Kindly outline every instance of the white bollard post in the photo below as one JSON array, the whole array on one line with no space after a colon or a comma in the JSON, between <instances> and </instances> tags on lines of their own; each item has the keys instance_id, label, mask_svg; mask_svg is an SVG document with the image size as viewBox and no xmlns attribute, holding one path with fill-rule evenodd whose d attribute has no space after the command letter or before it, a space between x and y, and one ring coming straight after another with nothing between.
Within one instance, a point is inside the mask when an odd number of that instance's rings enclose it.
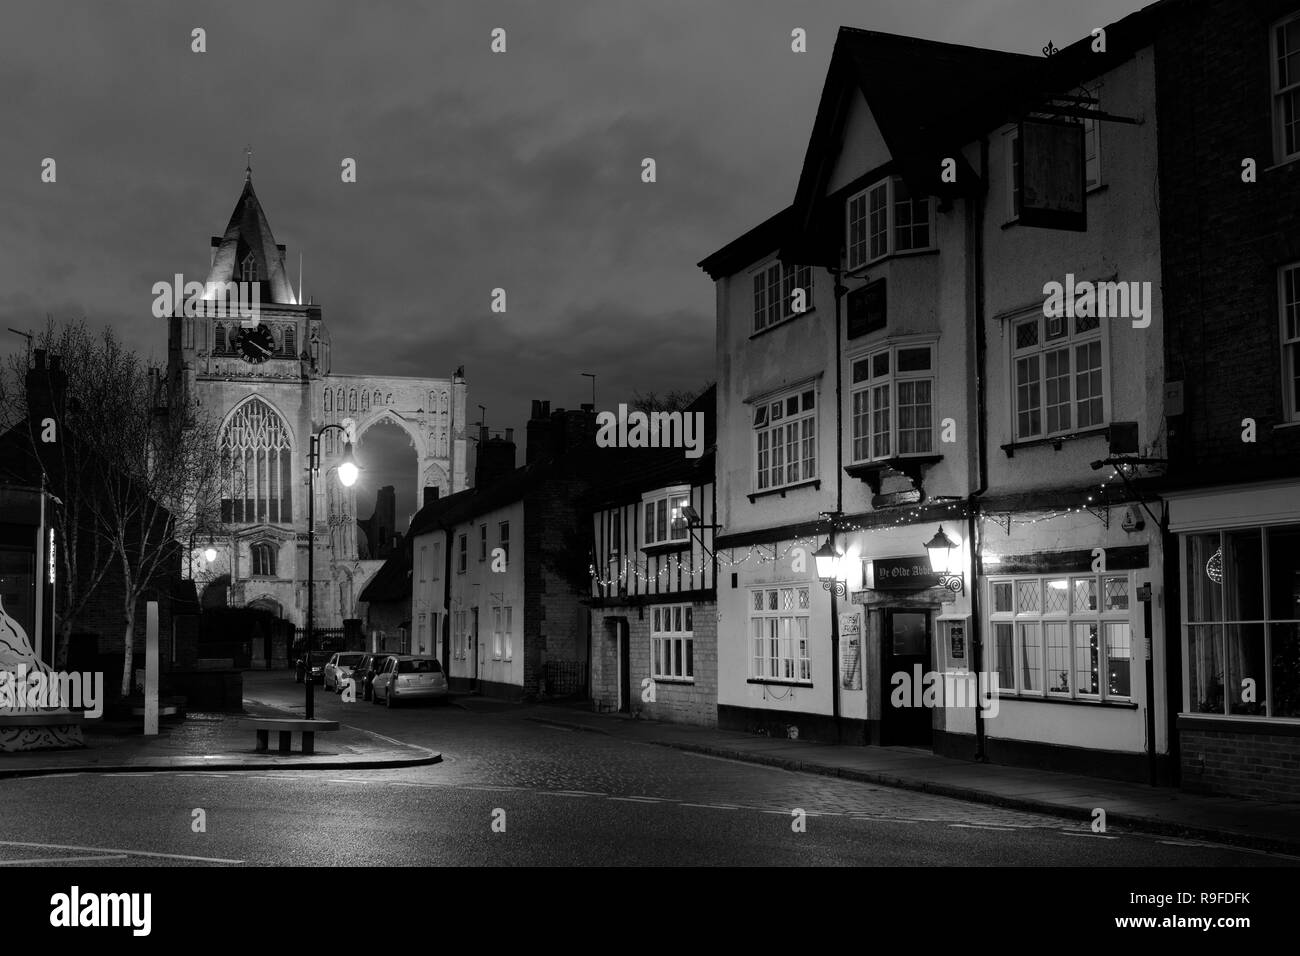
<instances>
[{"instance_id":1,"label":"white bollard post","mask_svg":"<svg viewBox=\"0 0 1300 956\"><path fill-rule=\"evenodd\" d=\"M145 664L144 736L157 735L159 731L159 632L158 603L154 601L147 602Z\"/></svg>"}]
</instances>

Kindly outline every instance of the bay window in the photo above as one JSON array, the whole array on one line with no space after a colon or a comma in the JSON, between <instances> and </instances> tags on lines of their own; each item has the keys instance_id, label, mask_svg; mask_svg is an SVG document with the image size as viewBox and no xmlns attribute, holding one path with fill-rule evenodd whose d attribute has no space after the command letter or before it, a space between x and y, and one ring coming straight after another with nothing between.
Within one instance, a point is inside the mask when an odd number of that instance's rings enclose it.
<instances>
[{"instance_id":1,"label":"bay window","mask_svg":"<svg viewBox=\"0 0 1300 956\"><path fill-rule=\"evenodd\" d=\"M817 477L816 434L816 398L814 389L806 387L763 400L755 406L753 422L755 433L755 487L761 491L813 480Z\"/></svg>"},{"instance_id":2,"label":"bay window","mask_svg":"<svg viewBox=\"0 0 1300 956\"><path fill-rule=\"evenodd\" d=\"M891 254L932 248L934 231L933 215L934 207L929 196L916 196L901 178L895 177L878 182L850 197L846 204L846 237L849 269L853 270Z\"/></svg>"},{"instance_id":3,"label":"bay window","mask_svg":"<svg viewBox=\"0 0 1300 956\"><path fill-rule=\"evenodd\" d=\"M853 461L860 462L910 455L934 454L934 364L933 345L893 346L868 355L852 363L851 393Z\"/></svg>"}]
</instances>

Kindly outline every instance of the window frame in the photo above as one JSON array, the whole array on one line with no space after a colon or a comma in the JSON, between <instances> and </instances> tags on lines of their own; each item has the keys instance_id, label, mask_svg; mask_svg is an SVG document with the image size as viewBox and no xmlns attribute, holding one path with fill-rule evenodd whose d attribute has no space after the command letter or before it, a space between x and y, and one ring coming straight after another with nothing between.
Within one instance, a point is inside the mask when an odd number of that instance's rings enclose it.
<instances>
[{"instance_id":1,"label":"window frame","mask_svg":"<svg viewBox=\"0 0 1300 956\"><path fill-rule=\"evenodd\" d=\"M503 521L498 523L498 531L499 547L502 549L507 569L509 565L510 534L510 521Z\"/></svg>"},{"instance_id":2,"label":"window frame","mask_svg":"<svg viewBox=\"0 0 1300 956\"><path fill-rule=\"evenodd\" d=\"M851 464L877 462L897 458L926 457L938 454L936 438L937 417L935 411L937 403L937 338L895 339L849 355L849 431ZM901 453L899 439L899 382L930 382L930 440L928 449ZM877 454L875 450L874 392L883 386L889 389L889 409L888 451ZM929 354L929 368L921 370L899 371L898 352L926 349ZM868 407L866 413L867 433L863 436L858 434L859 414L857 407L859 395L867 395ZM877 356L889 354L889 369L878 378L870 374ZM864 363L868 370L867 378L859 382L853 382L859 363ZM866 440L868 454L860 457L857 447L859 440Z\"/></svg>"},{"instance_id":3,"label":"window frame","mask_svg":"<svg viewBox=\"0 0 1300 956\"><path fill-rule=\"evenodd\" d=\"M746 589L746 609L747 669L749 681L812 686L813 678L811 655L812 609L811 586L805 581L784 581ZM780 607L785 590L792 594L792 607ZM802 637L797 635L794 621L804 621ZM755 595L760 595L762 607L755 607ZM775 661L778 674L767 672ZM761 622L776 622L775 630ZM790 622L789 627L781 627L782 619ZM774 594L777 606L772 608ZM800 591L804 603L800 607Z\"/></svg>"},{"instance_id":4,"label":"window frame","mask_svg":"<svg viewBox=\"0 0 1300 956\"><path fill-rule=\"evenodd\" d=\"M676 516L680 504L690 504L691 490L690 485L678 485L643 494L638 509L641 526L641 550L670 546L689 547L690 531L684 520L679 524ZM662 538L657 531L657 525L662 516L665 529Z\"/></svg>"},{"instance_id":5,"label":"window frame","mask_svg":"<svg viewBox=\"0 0 1300 956\"><path fill-rule=\"evenodd\" d=\"M650 659L649 668L651 677L656 681L695 683L693 635L693 605L689 603L654 605L648 610L650 639L649 646Z\"/></svg>"},{"instance_id":6,"label":"window frame","mask_svg":"<svg viewBox=\"0 0 1300 956\"><path fill-rule=\"evenodd\" d=\"M751 429L754 435L750 460L753 470L750 474L755 493L765 493L820 480L819 411L821 404L818 385L815 379L746 403L752 406ZM789 427L797 427L798 433L794 447L800 454L796 478L789 477L790 464L788 454L791 445L787 432ZM779 467L782 480L778 484L771 481L772 475ZM773 435L779 432L783 436L778 444L773 442ZM797 402L797 411L790 412L790 401ZM807 446L811 441L811 455L807 454ZM804 422L811 422L811 428L804 428Z\"/></svg>"},{"instance_id":7,"label":"window frame","mask_svg":"<svg viewBox=\"0 0 1300 956\"><path fill-rule=\"evenodd\" d=\"M751 334L757 334L813 311L813 279L811 266L785 264L773 255L750 272L752 294L751 303ZM797 287L805 290L805 309L800 312L793 312L791 298ZM772 303L770 297L774 289L778 291L780 302L780 314L772 319ZM773 271L778 272L774 283L771 275Z\"/></svg>"},{"instance_id":8,"label":"window frame","mask_svg":"<svg viewBox=\"0 0 1300 956\"><path fill-rule=\"evenodd\" d=\"M457 573L462 574L467 573L467 533L461 533L459 537L458 558L458 562Z\"/></svg>"},{"instance_id":9,"label":"window frame","mask_svg":"<svg viewBox=\"0 0 1300 956\"><path fill-rule=\"evenodd\" d=\"M904 201L897 197L897 185L906 186L901 177L894 175L881 178L847 197L844 206L844 244L847 271L853 272L893 256L934 251L938 248L936 235L937 217L935 197L925 196L927 211L926 227L928 240L926 245L900 248L897 209L900 202L908 201L914 204L919 199L909 195ZM880 233L873 228L873 194L885 189L884 214L884 251L875 254L873 238ZM860 241L854 242L854 229L855 219L853 205L862 200ZM865 258L858 259L854 249L860 245ZM916 229L916 223L909 223L907 228Z\"/></svg>"},{"instance_id":10,"label":"window frame","mask_svg":"<svg viewBox=\"0 0 1300 956\"><path fill-rule=\"evenodd\" d=\"M1275 616L1274 611L1270 537L1274 533L1296 532L1300 527L1295 521L1273 524L1247 524L1182 531L1178 535L1178 549L1180 597L1179 617L1182 659L1181 670L1182 697L1179 703L1179 716L1238 721L1284 722L1290 725L1300 724L1300 717L1274 713L1278 700L1278 690L1275 686L1274 628L1280 625L1294 624L1300 627L1300 619ZM1230 689L1239 690L1240 684L1230 670L1228 627L1258 627L1262 629L1263 643L1261 653L1264 681L1257 687L1265 705L1263 714L1232 712ZM1237 571L1229 571L1227 535L1256 532L1260 535L1260 580L1258 584L1262 617L1228 617L1227 581L1237 578ZM1191 710L1193 649L1190 635L1193 628L1220 629L1219 648L1221 652L1223 710L1217 711ZM1194 589L1187 582L1189 538L1209 535L1218 536L1218 554L1221 558L1219 586L1221 615L1195 619L1190 606L1194 599Z\"/></svg>"},{"instance_id":11,"label":"window frame","mask_svg":"<svg viewBox=\"0 0 1300 956\"><path fill-rule=\"evenodd\" d=\"M1138 603L1134 572L1117 570L1097 572L1067 571L1041 574L989 574L983 583L988 610L985 617L989 635L985 669L998 674L1000 696L1082 703L1134 704L1140 634L1135 615ZM1127 630L1128 694L1112 693L1104 676L1109 670L1110 655L1107 649L1107 625L1123 625ZM1078 690L1078 626L1095 625L1098 683L1097 693ZM1049 665L1048 627L1064 625L1066 637L1066 673L1070 676L1065 690L1053 690L1050 675L1055 669ZM1037 689L1024 686L1026 626L1037 627ZM1011 682L1003 684L1005 675L999 665L998 625L1011 626ZM1126 593L1126 607L1114 609L1105 608L1106 580L1123 580ZM1065 581L1066 609L1049 611L1045 607L1048 588L1056 581ZM1095 610L1077 608L1078 583L1092 581L1092 596L1097 606ZM1020 611L1021 586L1032 583L1038 595L1036 611ZM1011 611L997 610L996 587L1010 584Z\"/></svg>"},{"instance_id":12,"label":"window frame","mask_svg":"<svg viewBox=\"0 0 1300 956\"><path fill-rule=\"evenodd\" d=\"M1286 422L1300 422L1300 260L1278 267L1278 308L1281 382L1283 390L1283 409ZM1293 276L1292 283L1295 294L1289 305L1295 312L1295 335L1288 335L1287 322L1288 301L1287 290L1287 280L1289 275Z\"/></svg>"},{"instance_id":13,"label":"window frame","mask_svg":"<svg viewBox=\"0 0 1300 956\"><path fill-rule=\"evenodd\" d=\"M1041 305L1005 317L1008 355L1007 382L1012 443L1043 441L1107 427L1111 422L1111 370L1108 323L1096 316L1082 318L1096 319L1097 327L1077 332L1078 316L1062 315L1059 320L1066 323L1066 332L1049 340L1049 319L1044 315ZM1099 342L1101 380L1100 385L1101 419L1084 426L1079 425L1077 348ZM1069 354L1071 366L1068 373L1070 426L1048 430L1049 411L1046 366L1046 356L1063 350ZM1038 396L1034 411L1038 413L1039 426L1036 431L1021 433L1019 362L1030 357L1034 358L1037 377L1034 382ZM1019 328L1031 321L1037 321L1037 340L1033 346L1017 347L1017 336ZM1061 407L1059 402L1052 407Z\"/></svg>"},{"instance_id":14,"label":"window frame","mask_svg":"<svg viewBox=\"0 0 1300 956\"><path fill-rule=\"evenodd\" d=\"M273 542L259 541L252 544L250 548L250 560L251 576L262 578L274 578L277 574L277 547ZM260 563L262 570L257 570Z\"/></svg>"},{"instance_id":15,"label":"window frame","mask_svg":"<svg viewBox=\"0 0 1300 956\"><path fill-rule=\"evenodd\" d=\"M1274 164L1279 165L1300 159L1300 66L1298 66L1295 78L1284 87L1280 84L1279 33L1284 34L1286 26L1300 19L1300 9L1273 22L1269 29L1270 120L1274 152ZM1286 136L1284 127L1285 99L1295 98L1295 118L1297 125L1295 137L1295 150L1287 153L1285 143Z\"/></svg>"}]
</instances>

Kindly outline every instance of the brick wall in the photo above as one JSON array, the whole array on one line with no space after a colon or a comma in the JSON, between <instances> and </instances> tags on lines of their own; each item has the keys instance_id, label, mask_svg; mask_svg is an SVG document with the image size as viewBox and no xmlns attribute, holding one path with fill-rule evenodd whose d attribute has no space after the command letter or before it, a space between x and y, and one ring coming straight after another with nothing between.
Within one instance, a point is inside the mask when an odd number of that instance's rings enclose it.
<instances>
[{"instance_id":1,"label":"brick wall","mask_svg":"<svg viewBox=\"0 0 1300 956\"><path fill-rule=\"evenodd\" d=\"M645 606L643 616L639 607L613 607L593 611L592 626L593 642L591 692L594 709L605 711L617 710L619 681L617 630L605 622L620 616L628 621L630 670L628 691L632 713L650 719L708 726L717 726L717 629L716 603L692 602L693 632L693 683L678 682L661 679L655 682L655 702L643 701L642 681L651 675L651 606Z\"/></svg>"},{"instance_id":2,"label":"brick wall","mask_svg":"<svg viewBox=\"0 0 1300 956\"><path fill-rule=\"evenodd\" d=\"M1300 160L1274 169L1269 24L1296 9L1296 0L1262 0L1246 4L1230 0L1202 0L1188 4L1168 20L1156 44L1164 308L1166 380L1183 381L1185 413L1170 421L1171 476L1195 474L1211 480L1228 474L1240 481L1280 474L1300 463L1300 429L1273 430L1283 419L1277 287L1277 267L1300 259ZM1252 445L1241 440L1243 418L1257 421L1257 441ZM1256 160L1257 183L1242 183L1242 159Z\"/></svg>"},{"instance_id":3,"label":"brick wall","mask_svg":"<svg viewBox=\"0 0 1300 956\"><path fill-rule=\"evenodd\" d=\"M1209 793L1292 802L1300 800L1300 736L1185 729L1181 733L1182 783L1185 789Z\"/></svg>"},{"instance_id":4,"label":"brick wall","mask_svg":"<svg viewBox=\"0 0 1300 956\"><path fill-rule=\"evenodd\" d=\"M545 481L526 498L524 528L525 581L524 614L524 694L532 697L538 693L547 661L586 662L586 615L582 601L588 596L589 578L583 573L589 548L588 532L583 519L585 514L575 507L575 501L588 489L588 482L583 478L555 477Z\"/></svg>"}]
</instances>

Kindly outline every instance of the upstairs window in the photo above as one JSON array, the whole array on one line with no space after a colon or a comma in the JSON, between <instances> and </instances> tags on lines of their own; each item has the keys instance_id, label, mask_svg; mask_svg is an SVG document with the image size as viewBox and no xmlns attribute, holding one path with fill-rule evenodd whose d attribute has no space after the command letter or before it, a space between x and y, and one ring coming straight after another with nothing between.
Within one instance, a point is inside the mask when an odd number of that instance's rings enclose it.
<instances>
[{"instance_id":1,"label":"upstairs window","mask_svg":"<svg viewBox=\"0 0 1300 956\"><path fill-rule=\"evenodd\" d=\"M817 477L815 389L803 388L765 400L755 406L753 424L755 432L755 487L762 491L813 480Z\"/></svg>"},{"instance_id":2,"label":"upstairs window","mask_svg":"<svg viewBox=\"0 0 1300 956\"><path fill-rule=\"evenodd\" d=\"M811 267L785 265L779 262L773 262L753 273L753 331L757 332L802 313L795 312L795 289L803 290L803 311L807 311L812 308Z\"/></svg>"},{"instance_id":3,"label":"upstairs window","mask_svg":"<svg viewBox=\"0 0 1300 956\"><path fill-rule=\"evenodd\" d=\"M642 500L643 512L642 538L644 547L688 541L690 529L682 512L683 507L689 504L689 487L683 486L657 492L644 496Z\"/></svg>"},{"instance_id":4,"label":"upstairs window","mask_svg":"<svg viewBox=\"0 0 1300 956\"><path fill-rule=\"evenodd\" d=\"M1098 316L1050 317L1035 314L1012 322L1011 329L1015 432L1016 440L1048 437L1103 426L1106 422L1107 411L1104 390L1106 355Z\"/></svg>"},{"instance_id":5,"label":"upstairs window","mask_svg":"<svg viewBox=\"0 0 1300 956\"><path fill-rule=\"evenodd\" d=\"M1281 360L1286 415L1289 421L1300 421L1300 262L1285 266L1280 272L1279 302L1280 306L1282 355Z\"/></svg>"},{"instance_id":6,"label":"upstairs window","mask_svg":"<svg viewBox=\"0 0 1300 956\"><path fill-rule=\"evenodd\" d=\"M934 370L933 345L889 347L869 355L852 363L852 419L853 458L856 463L898 456L927 455L934 453Z\"/></svg>"},{"instance_id":7,"label":"upstairs window","mask_svg":"<svg viewBox=\"0 0 1300 956\"><path fill-rule=\"evenodd\" d=\"M1276 24L1272 32L1272 47L1274 65L1272 82L1274 117L1275 160L1280 163L1300 156L1300 13L1296 13Z\"/></svg>"},{"instance_id":8,"label":"upstairs window","mask_svg":"<svg viewBox=\"0 0 1300 956\"><path fill-rule=\"evenodd\" d=\"M480 556L478 560L482 562L487 560L487 552L488 530L486 523L480 525Z\"/></svg>"},{"instance_id":9,"label":"upstairs window","mask_svg":"<svg viewBox=\"0 0 1300 956\"><path fill-rule=\"evenodd\" d=\"M509 522L501 522L499 525L499 545L502 550L505 561L508 569L510 542L510 527Z\"/></svg>"},{"instance_id":10,"label":"upstairs window","mask_svg":"<svg viewBox=\"0 0 1300 956\"><path fill-rule=\"evenodd\" d=\"M458 568L458 573L464 573L467 569L467 535L462 533L459 537Z\"/></svg>"},{"instance_id":11,"label":"upstairs window","mask_svg":"<svg viewBox=\"0 0 1300 956\"><path fill-rule=\"evenodd\" d=\"M906 183L898 176L877 183L850 198L846 206L846 234L849 270L856 269L892 254L933 248L934 223L933 218L934 207L930 197L913 195Z\"/></svg>"}]
</instances>

